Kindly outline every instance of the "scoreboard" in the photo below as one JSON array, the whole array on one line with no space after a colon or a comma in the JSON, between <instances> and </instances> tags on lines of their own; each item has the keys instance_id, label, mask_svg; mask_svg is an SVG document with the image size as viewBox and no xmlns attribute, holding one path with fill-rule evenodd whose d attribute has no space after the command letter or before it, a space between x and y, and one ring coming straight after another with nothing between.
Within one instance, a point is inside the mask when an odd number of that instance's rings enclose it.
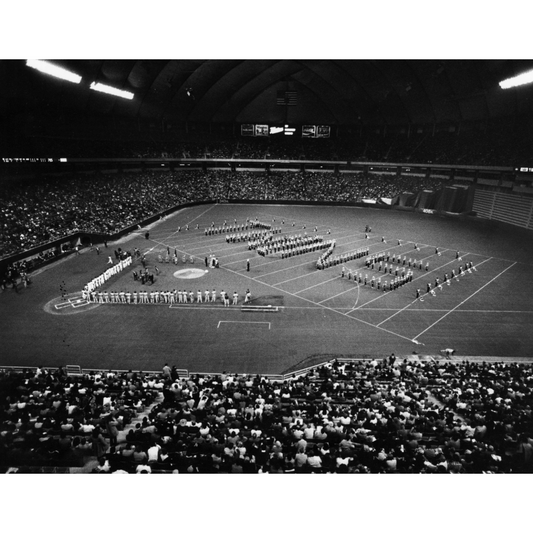
<instances>
[{"instance_id":1,"label":"scoreboard","mask_svg":"<svg viewBox=\"0 0 533 533\"><path fill-rule=\"evenodd\" d=\"M303 125L302 128L302 137L315 138L330 138L330 126L324 125Z\"/></svg>"},{"instance_id":2,"label":"scoreboard","mask_svg":"<svg viewBox=\"0 0 533 533\"><path fill-rule=\"evenodd\" d=\"M241 124L241 136L265 137L266 136L279 134L288 135L294 135L298 128L288 125L289 124L272 126L261 124ZM301 128L301 138L329 138L331 129L329 125L303 125Z\"/></svg>"}]
</instances>

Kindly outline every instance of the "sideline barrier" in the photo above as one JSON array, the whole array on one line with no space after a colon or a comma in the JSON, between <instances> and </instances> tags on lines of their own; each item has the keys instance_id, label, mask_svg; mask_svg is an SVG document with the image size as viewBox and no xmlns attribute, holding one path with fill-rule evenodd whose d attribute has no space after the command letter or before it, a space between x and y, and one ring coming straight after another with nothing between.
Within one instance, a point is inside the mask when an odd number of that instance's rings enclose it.
<instances>
[{"instance_id":1,"label":"sideline barrier","mask_svg":"<svg viewBox=\"0 0 533 533\"><path fill-rule=\"evenodd\" d=\"M191 372L186 369L176 369L179 378L187 378L191 376L220 376L224 374L236 376L259 376L274 381L284 381L296 378L318 368L336 363L353 363L363 361L379 361L386 360L390 356L376 357L370 357L363 355L359 357L352 357L340 356L331 358L331 354L325 354L323 361L283 374L253 373L203 372L199 371ZM453 359L445 355L416 354L407 356L397 356L397 363L405 360L424 361L430 361L437 364L463 363L467 362L476 363L494 363L509 365L513 364L524 365L533 365L533 359L520 358L516 359L510 358L501 359L492 357L486 358L467 355L463 356L453 355ZM81 374L109 373L122 374L130 372L141 375L162 375L162 370L115 369L101 369L81 368ZM61 367L35 366L18 366L0 365L0 372L19 372L34 371L38 368L42 368L49 372L57 371ZM79 369L79 365L69 365Z\"/></svg>"}]
</instances>

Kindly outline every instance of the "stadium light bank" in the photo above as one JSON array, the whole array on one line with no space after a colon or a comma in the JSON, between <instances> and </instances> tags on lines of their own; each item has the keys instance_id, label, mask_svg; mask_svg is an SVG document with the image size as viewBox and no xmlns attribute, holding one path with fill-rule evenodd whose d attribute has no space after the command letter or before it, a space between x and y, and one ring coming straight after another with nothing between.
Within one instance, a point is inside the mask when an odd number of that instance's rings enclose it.
<instances>
[{"instance_id":1,"label":"stadium light bank","mask_svg":"<svg viewBox=\"0 0 533 533\"><path fill-rule=\"evenodd\" d=\"M78 84L81 82L82 77L61 67L52 64L45 61L39 60L29 59L26 61L26 65L39 71L70 82Z\"/></svg>"},{"instance_id":2,"label":"stadium light bank","mask_svg":"<svg viewBox=\"0 0 533 533\"><path fill-rule=\"evenodd\" d=\"M134 96L134 94L128 91L121 90L101 83L93 82L90 85L90 89L108 94L127 99L131 100Z\"/></svg>"},{"instance_id":3,"label":"stadium light bank","mask_svg":"<svg viewBox=\"0 0 533 533\"><path fill-rule=\"evenodd\" d=\"M502 89L506 89L523 85L533 82L533 70L530 70L514 77L499 82L499 84Z\"/></svg>"}]
</instances>

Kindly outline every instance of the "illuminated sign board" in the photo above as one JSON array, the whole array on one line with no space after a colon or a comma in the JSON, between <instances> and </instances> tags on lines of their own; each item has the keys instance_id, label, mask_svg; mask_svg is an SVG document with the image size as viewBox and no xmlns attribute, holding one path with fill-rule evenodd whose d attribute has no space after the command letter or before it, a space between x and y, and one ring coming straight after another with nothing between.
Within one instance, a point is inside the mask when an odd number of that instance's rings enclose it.
<instances>
[{"instance_id":1,"label":"illuminated sign board","mask_svg":"<svg viewBox=\"0 0 533 533\"><path fill-rule=\"evenodd\" d=\"M315 138L316 136L316 126L314 125L306 125L302 126L302 137L310 137Z\"/></svg>"},{"instance_id":2,"label":"illuminated sign board","mask_svg":"<svg viewBox=\"0 0 533 533\"><path fill-rule=\"evenodd\" d=\"M269 129L268 125L255 125L255 136L268 136L269 132Z\"/></svg>"},{"instance_id":3,"label":"illuminated sign board","mask_svg":"<svg viewBox=\"0 0 533 533\"><path fill-rule=\"evenodd\" d=\"M313 138L330 138L330 126L322 125L303 125L302 128L302 137Z\"/></svg>"},{"instance_id":4,"label":"illuminated sign board","mask_svg":"<svg viewBox=\"0 0 533 533\"><path fill-rule=\"evenodd\" d=\"M329 138L330 136L330 126L319 126L321 125L317 126L317 138Z\"/></svg>"},{"instance_id":5,"label":"illuminated sign board","mask_svg":"<svg viewBox=\"0 0 533 533\"><path fill-rule=\"evenodd\" d=\"M254 125L252 124L242 124L241 127L241 135L244 136L254 136Z\"/></svg>"}]
</instances>

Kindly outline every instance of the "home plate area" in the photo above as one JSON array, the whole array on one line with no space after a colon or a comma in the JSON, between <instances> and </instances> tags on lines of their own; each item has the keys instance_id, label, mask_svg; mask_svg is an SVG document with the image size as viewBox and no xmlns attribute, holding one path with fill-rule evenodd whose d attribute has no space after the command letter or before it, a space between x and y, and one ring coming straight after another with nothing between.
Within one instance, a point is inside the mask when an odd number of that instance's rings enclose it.
<instances>
[{"instance_id":1,"label":"home plate area","mask_svg":"<svg viewBox=\"0 0 533 533\"><path fill-rule=\"evenodd\" d=\"M45 304L44 309L47 312L51 314L64 315L76 314L85 311L98 307L101 304L94 302L88 302L82 298L80 291L75 293L65 294L50 301Z\"/></svg>"}]
</instances>

